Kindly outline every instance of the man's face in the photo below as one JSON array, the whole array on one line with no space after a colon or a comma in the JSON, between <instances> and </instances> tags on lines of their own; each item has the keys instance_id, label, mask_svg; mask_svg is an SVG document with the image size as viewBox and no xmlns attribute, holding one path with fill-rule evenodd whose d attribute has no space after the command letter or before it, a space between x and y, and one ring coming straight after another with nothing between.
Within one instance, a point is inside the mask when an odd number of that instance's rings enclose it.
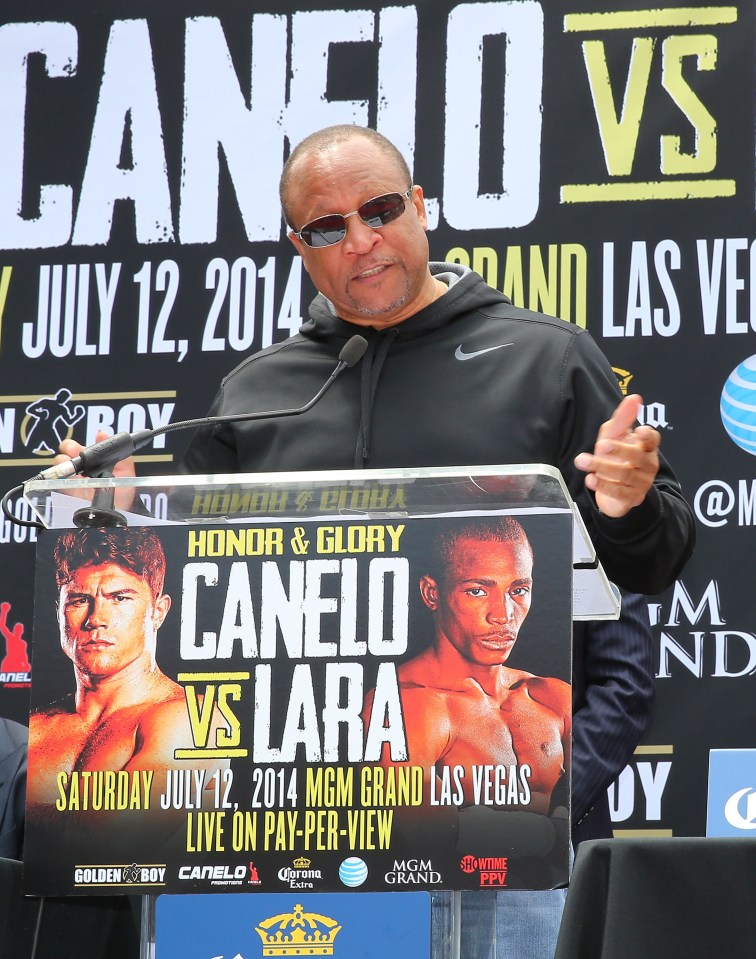
<instances>
[{"instance_id":1,"label":"man's face","mask_svg":"<svg viewBox=\"0 0 756 959\"><path fill-rule=\"evenodd\" d=\"M154 655L156 631L162 623L170 605L170 598L164 595L154 601L148 585L141 577L112 563L80 567L61 589L59 607L59 622L62 649L82 674L94 677L108 676L121 671L147 652L150 657Z\"/></svg>"},{"instance_id":2,"label":"man's face","mask_svg":"<svg viewBox=\"0 0 756 959\"><path fill-rule=\"evenodd\" d=\"M421 189L414 187L402 214L384 227L373 229L362 222L359 216L348 217L345 239L330 247L311 249L293 234L289 234L316 288L333 303L339 318L362 326L387 327L400 322L430 303L439 293L428 267L427 219ZM290 193L291 218L297 230L313 219L333 213L350 214L368 200L387 193L404 193L409 186L395 161L365 139L356 137L325 151L302 157L293 170Z\"/></svg>"},{"instance_id":3,"label":"man's face","mask_svg":"<svg viewBox=\"0 0 756 959\"><path fill-rule=\"evenodd\" d=\"M481 665L497 665L505 662L510 654L521 626L529 611L532 591L532 556L526 545L510 542L498 542L463 538L457 541L454 558L442 584L426 576L421 582L421 591L426 605L437 612L437 629L466 660Z\"/></svg>"}]
</instances>

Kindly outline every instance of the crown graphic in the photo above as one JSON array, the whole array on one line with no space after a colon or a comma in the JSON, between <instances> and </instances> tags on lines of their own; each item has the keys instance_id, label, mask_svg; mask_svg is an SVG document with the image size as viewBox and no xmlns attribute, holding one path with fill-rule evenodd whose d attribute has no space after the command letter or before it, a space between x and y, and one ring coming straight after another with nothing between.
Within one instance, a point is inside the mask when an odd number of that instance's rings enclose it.
<instances>
[{"instance_id":1,"label":"crown graphic","mask_svg":"<svg viewBox=\"0 0 756 959\"><path fill-rule=\"evenodd\" d=\"M334 939L342 927L336 920L319 914L305 912L300 904L296 904L292 913L276 915L263 921L255 928L263 943L263 956L283 957L288 956L331 956L334 952Z\"/></svg>"},{"instance_id":2,"label":"crown graphic","mask_svg":"<svg viewBox=\"0 0 756 959\"><path fill-rule=\"evenodd\" d=\"M305 869L309 868L311 864L311 860L303 856L293 860L293 866L298 869Z\"/></svg>"}]
</instances>

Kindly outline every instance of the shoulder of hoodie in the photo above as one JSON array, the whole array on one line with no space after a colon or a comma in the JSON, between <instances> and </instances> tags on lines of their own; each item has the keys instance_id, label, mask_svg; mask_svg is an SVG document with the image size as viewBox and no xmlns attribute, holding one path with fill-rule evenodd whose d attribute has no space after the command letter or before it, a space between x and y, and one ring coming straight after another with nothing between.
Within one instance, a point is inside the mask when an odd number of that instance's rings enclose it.
<instances>
[{"instance_id":1,"label":"shoulder of hoodie","mask_svg":"<svg viewBox=\"0 0 756 959\"><path fill-rule=\"evenodd\" d=\"M245 358L236 367L223 377L220 385L221 390L232 380L241 374L249 370L255 363L274 357L283 358L290 351L298 347L312 345L312 341L299 332L284 340L273 344Z\"/></svg>"},{"instance_id":2,"label":"shoulder of hoodie","mask_svg":"<svg viewBox=\"0 0 756 959\"><path fill-rule=\"evenodd\" d=\"M462 295L456 301L455 306L460 316L465 315L472 317L477 315L493 319L503 319L524 323L534 330L552 331L566 337L568 343L581 341L595 343L587 330L561 318L538 312L514 305L505 294L488 285L481 277L468 268L453 264L432 263L431 267L435 275L441 272L456 272L466 281L459 291ZM481 297L485 295L484 301L465 304L466 299Z\"/></svg>"},{"instance_id":3,"label":"shoulder of hoodie","mask_svg":"<svg viewBox=\"0 0 756 959\"><path fill-rule=\"evenodd\" d=\"M457 292L462 294L460 298L454 297L454 304L449 303L449 308L454 309L459 315L478 316L494 319L506 319L530 324L532 329L552 330L566 336L570 344L582 337L593 343L592 337L586 330L560 318L515 306L507 296L489 285L470 269L455 264L431 263L432 272L455 272L468 281L463 285L469 289L460 288ZM298 332L292 336L265 348L245 358L221 380L220 391L236 377L248 371L256 363L272 359L284 360L289 351L304 348L311 349L315 342L311 337ZM484 290L490 297L484 302L465 304L465 299L478 298ZM443 304L437 300L436 307L443 309Z\"/></svg>"}]
</instances>

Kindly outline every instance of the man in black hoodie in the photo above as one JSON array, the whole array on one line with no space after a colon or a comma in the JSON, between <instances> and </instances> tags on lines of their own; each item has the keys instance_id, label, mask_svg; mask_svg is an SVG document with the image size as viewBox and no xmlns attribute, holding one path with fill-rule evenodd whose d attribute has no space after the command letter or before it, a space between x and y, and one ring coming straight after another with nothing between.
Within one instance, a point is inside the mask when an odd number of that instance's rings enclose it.
<instances>
[{"instance_id":1,"label":"man in black hoodie","mask_svg":"<svg viewBox=\"0 0 756 959\"><path fill-rule=\"evenodd\" d=\"M421 186L413 185L405 161L391 143L370 129L345 126L314 133L294 150L282 173L281 195L290 237L319 293L310 307L310 318L296 335L249 358L224 379L211 411L211 415L293 407L307 401L325 381L341 348L356 331L365 336L369 346L360 366L341 375L327 395L306 415L201 428L190 445L181 467L188 473L540 463L558 466L579 507L608 576L622 587L642 593L658 593L672 583L692 550L694 519L667 464L659 454L660 434L649 426L634 426L641 397L621 397L613 371L587 332L572 324L517 308L470 270L449 264L428 263L427 218Z\"/></svg>"},{"instance_id":2,"label":"man in black hoodie","mask_svg":"<svg viewBox=\"0 0 756 959\"><path fill-rule=\"evenodd\" d=\"M543 463L559 468L580 510L608 577L626 590L658 594L672 584L693 550L695 522L673 473L659 452L660 436L651 426L634 426L642 398L621 396L612 368L586 331L568 322L519 308L470 270L453 264L430 263L423 190L413 183L406 163L392 143L371 129L339 125L312 134L294 149L281 174L281 197L290 237L319 293L310 305L310 317L297 334L248 358L224 379L210 411L213 416L295 407L308 401L327 379L344 344L359 330L369 344L361 364L345 373L306 415L204 426L196 433L180 465L183 473L205 473ZM82 446L68 439L59 447L66 456L77 456ZM129 462L117 466L116 475L134 474Z\"/></svg>"}]
</instances>

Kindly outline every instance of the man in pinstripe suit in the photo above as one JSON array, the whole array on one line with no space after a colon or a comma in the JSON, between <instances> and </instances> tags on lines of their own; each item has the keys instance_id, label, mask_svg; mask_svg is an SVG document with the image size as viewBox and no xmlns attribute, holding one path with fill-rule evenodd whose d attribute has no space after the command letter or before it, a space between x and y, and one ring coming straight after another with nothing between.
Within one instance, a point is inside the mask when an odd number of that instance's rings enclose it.
<instances>
[{"instance_id":1,"label":"man in pinstripe suit","mask_svg":"<svg viewBox=\"0 0 756 959\"><path fill-rule=\"evenodd\" d=\"M0 858L21 859L23 840L25 789L26 786L28 729L20 724L0 717Z\"/></svg>"}]
</instances>

